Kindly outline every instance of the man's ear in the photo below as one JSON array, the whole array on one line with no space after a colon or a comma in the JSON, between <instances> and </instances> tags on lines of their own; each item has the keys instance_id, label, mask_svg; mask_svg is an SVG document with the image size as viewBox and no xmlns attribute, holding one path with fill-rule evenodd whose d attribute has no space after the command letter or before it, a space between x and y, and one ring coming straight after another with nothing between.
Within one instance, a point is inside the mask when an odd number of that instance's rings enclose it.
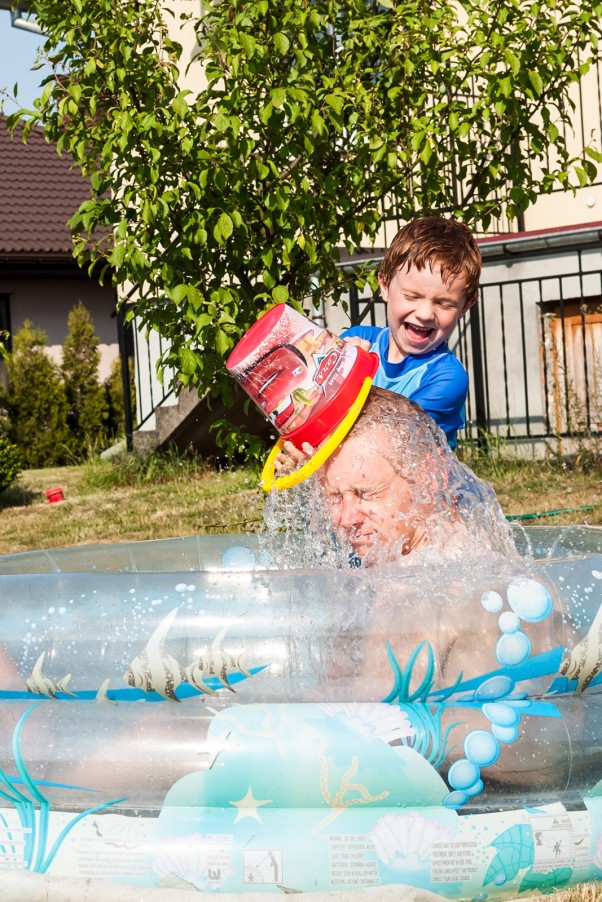
<instances>
[{"instance_id":1,"label":"man's ear","mask_svg":"<svg viewBox=\"0 0 602 902\"><path fill-rule=\"evenodd\" d=\"M378 279L381 295L384 301L387 302L388 300L388 283L384 280L383 276L379 273L378 275Z\"/></svg>"}]
</instances>

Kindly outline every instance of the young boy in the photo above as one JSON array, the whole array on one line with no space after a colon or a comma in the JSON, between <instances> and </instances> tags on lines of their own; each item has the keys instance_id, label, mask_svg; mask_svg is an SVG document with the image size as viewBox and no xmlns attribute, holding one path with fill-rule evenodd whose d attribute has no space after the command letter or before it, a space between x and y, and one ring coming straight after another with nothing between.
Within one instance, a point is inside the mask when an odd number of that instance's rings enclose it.
<instances>
[{"instance_id":1,"label":"young boy","mask_svg":"<svg viewBox=\"0 0 602 902\"><path fill-rule=\"evenodd\" d=\"M398 232L386 253L378 274L382 296L387 305L387 328L356 326L345 331L341 337L378 354L380 362L373 384L405 396L419 404L445 432L451 449L457 446L457 431L464 426L463 412L468 389L468 376L463 366L447 346L447 341L458 322L477 300L481 265L480 252L468 227L459 222L436 217L427 217L410 222Z\"/></svg>"}]
</instances>

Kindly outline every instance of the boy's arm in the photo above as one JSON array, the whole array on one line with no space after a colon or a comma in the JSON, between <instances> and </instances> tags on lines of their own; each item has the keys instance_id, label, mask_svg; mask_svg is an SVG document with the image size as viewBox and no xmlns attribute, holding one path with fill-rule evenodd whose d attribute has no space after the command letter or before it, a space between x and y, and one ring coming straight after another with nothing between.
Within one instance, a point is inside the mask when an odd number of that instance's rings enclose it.
<instances>
[{"instance_id":1,"label":"boy's arm","mask_svg":"<svg viewBox=\"0 0 602 902\"><path fill-rule=\"evenodd\" d=\"M366 351L369 351L382 330L378 327L364 326L354 326L342 332L340 337L352 345L359 347Z\"/></svg>"}]
</instances>

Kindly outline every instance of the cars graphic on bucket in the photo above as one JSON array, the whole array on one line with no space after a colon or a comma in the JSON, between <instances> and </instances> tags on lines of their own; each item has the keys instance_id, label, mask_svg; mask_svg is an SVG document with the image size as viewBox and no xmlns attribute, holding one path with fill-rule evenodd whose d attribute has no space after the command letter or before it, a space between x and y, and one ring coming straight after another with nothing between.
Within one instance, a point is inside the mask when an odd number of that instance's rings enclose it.
<instances>
[{"instance_id":1,"label":"cars graphic on bucket","mask_svg":"<svg viewBox=\"0 0 602 902\"><path fill-rule=\"evenodd\" d=\"M279 432L281 437L266 462L261 484L268 491L288 487L308 477L333 452L352 426L360 412L378 366L378 357L345 341L285 304L279 304L267 311L249 330L234 349L226 362L227 368L261 411ZM276 479L274 475L274 461L286 439L302 451L306 442L316 450L310 462L292 474Z\"/></svg>"},{"instance_id":2,"label":"cars graphic on bucket","mask_svg":"<svg viewBox=\"0 0 602 902\"><path fill-rule=\"evenodd\" d=\"M281 304L272 308L255 323L235 348L226 363L228 369L259 408L279 432L299 448L307 442L316 448L344 418L366 378L374 375L378 365L378 357L350 344L286 305Z\"/></svg>"}]
</instances>

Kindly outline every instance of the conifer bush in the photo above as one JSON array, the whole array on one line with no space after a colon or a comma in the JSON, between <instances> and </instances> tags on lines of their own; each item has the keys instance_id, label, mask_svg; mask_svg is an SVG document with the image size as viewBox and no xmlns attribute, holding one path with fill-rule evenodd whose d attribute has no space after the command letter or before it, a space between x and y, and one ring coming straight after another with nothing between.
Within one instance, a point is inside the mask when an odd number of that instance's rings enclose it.
<instances>
[{"instance_id":1,"label":"conifer bush","mask_svg":"<svg viewBox=\"0 0 602 902\"><path fill-rule=\"evenodd\" d=\"M18 448L10 442L6 436L0 434L0 493L10 487L19 477L21 470L21 458Z\"/></svg>"},{"instance_id":2,"label":"conifer bush","mask_svg":"<svg viewBox=\"0 0 602 902\"><path fill-rule=\"evenodd\" d=\"M105 390L98 380L98 370L100 361L99 340L95 333L92 317L80 299L68 316L68 333L63 345L62 372L68 406L67 422L71 433L71 444L76 458L80 459L86 456L91 449L99 450L107 446L107 429L109 412Z\"/></svg>"},{"instance_id":3,"label":"conifer bush","mask_svg":"<svg viewBox=\"0 0 602 902\"><path fill-rule=\"evenodd\" d=\"M8 438L19 450L23 466L29 468L64 464L71 459L73 446L67 422L67 401L64 385L59 367L50 359L46 350L47 336L43 330L37 329L27 319L22 328L13 335L13 350L6 358L9 385L5 400L9 423Z\"/></svg>"}]
</instances>

